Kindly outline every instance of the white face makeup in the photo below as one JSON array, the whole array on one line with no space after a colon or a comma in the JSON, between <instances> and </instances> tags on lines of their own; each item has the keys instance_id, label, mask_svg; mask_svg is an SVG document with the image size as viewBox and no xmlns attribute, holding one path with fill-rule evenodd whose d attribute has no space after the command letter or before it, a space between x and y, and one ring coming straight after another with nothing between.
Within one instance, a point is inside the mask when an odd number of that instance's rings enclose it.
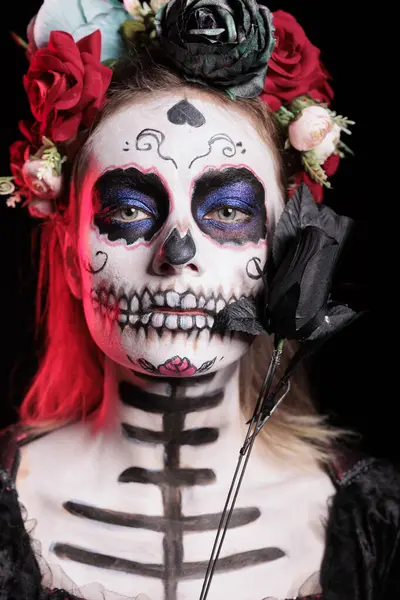
<instances>
[{"instance_id":1,"label":"white face makeup","mask_svg":"<svg viewBox=\"0 0 400 600\"><path fill-rule=\"evenodd\" d=\"M255 264L264 265L267 254L267 222L275 222L281 210L282 202L272 153L259 136L254 126L239 112L218 106L211 100L172 93L123 108L102 123L93 137L90 168L81 195L80 257L84 310L89 328L96 343L107 356L126 367L154 375L189 376L216 370L238 360L250 343L238 335L211 333L215 314L237 298L255 296L262 286Z\"/></svg>"}]
</instances>

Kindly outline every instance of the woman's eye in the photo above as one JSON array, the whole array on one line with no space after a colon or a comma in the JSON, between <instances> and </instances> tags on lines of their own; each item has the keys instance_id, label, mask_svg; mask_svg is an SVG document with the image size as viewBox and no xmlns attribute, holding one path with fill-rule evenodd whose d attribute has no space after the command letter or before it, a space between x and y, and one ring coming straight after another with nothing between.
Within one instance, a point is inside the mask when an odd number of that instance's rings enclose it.
<instances>
[{"instance_id":1,"label":"woman's eye","mask_svg":"<svg viewBox=\"0 0 400 600\"><path fill-rule=\"evenodd\" d=\"M127 222L132 222L144 220L150 218L151 215L145 211L134 207L127 206L116 210L110 215L114 221Z\"/></svg>"},{"instance_id":2,"label":"woman's eye","mask_svg":"<svg viewBox=\"0 0 400 600\"><path fill-rule=\"evenodd\" d=\"M209 213L204 217L207 219L211 219L215 221L219 221L229 223L236 223L247 222L251 216L237 209L229 207L223 207Z\"/></svg>"}]
</instances>

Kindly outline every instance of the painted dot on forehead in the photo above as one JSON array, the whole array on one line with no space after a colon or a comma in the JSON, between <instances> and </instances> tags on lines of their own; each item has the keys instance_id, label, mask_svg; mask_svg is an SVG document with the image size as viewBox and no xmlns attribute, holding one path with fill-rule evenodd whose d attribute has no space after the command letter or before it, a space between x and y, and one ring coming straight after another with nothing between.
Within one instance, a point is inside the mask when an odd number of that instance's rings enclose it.
<instances>
[{"instance_id":1,"label":"painted dot on forehead","mask_svg":"<svg viewBox=\"0 0 400 600\"><path fill-rule=\"evenodd\" d=\"M170 122L177 125L182 125L187 124L192 127L198 128L205 124L206 120L203 114L192 104L185 99L180 101L172 106L167 113L167 117Z\"/></svg>"}]
</instances>

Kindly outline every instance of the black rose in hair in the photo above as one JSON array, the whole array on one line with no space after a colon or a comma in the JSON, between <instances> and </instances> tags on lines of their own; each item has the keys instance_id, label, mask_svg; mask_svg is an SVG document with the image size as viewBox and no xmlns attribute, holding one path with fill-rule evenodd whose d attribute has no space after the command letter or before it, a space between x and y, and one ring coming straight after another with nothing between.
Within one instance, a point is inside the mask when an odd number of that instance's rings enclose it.
<instances>
[{"instance_id":1,"label":"black rose in hair","mask_svg":"<svg viewBox=\"0 0 400 600\"><path fill-rule=\"evenodd\" d=\"M267 68L267 63L272 53L275 44L272 16L268 8L257 4L254 0L170 0L156 15L155 23L161 46L175 65L182 72L188 80L223 89L234 97L250 98L259 95L263 89Z\"/></svg>"}]
</instances>

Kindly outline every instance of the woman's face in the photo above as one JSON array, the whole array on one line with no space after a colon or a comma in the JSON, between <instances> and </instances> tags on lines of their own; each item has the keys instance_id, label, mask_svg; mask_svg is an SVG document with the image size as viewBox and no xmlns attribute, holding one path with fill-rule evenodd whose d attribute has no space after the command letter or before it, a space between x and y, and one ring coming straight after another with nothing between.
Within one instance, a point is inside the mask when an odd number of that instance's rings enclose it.
<instances>
[{"instance_id":1,"label":"woman's face","mask_svg":"<svg viewBox=\"0 0 400 600\"><path fill-rule=\"evenodd\" d=\"M233 108L222 108L202 95L192 96L177 92L160 96L122 108L102 122L93 137L89 168L80 194L81 208L79 247L84 312L92 336L105 355L129 368L157 375L188 376L212 371L228 365L242 356L251 341L239 335L213 333L214 316L229 303L242 297L254 297L262 286L256 267L264 265L267 254L267 223L276 219L282 204L272 152L261 139L251 122Z\"/></svg>"}]
</instances>

